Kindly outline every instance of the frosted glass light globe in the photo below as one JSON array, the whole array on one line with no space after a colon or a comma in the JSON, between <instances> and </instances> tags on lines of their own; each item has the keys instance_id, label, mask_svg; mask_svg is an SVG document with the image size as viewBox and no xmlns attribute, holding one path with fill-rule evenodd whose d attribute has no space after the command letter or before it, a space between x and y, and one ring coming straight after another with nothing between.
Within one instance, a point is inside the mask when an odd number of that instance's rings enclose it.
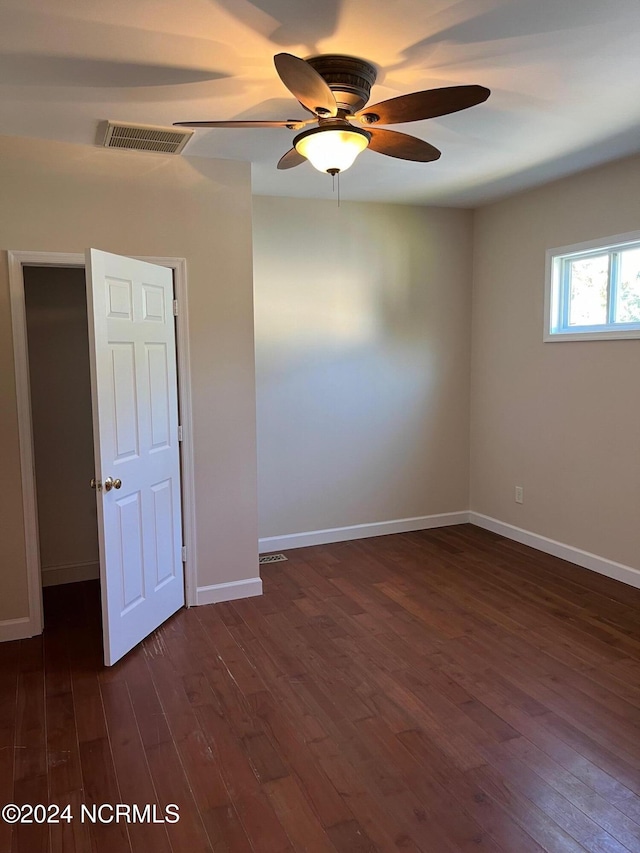
<instances>
[{"instance_id":1,"label":"frosted glass light globe","mask_svg":"<svg viewBox=\"0 0 640 853\"><path fill-rule=\"evenodd\" d=\"M370 135L365 131L357 128L345 127L325 127L321 126L304 132L294 139L294 146L299 153L311 162L314 167L320 171L332 173L343 171L351 166L359 153L369 145Z\"/></svg>"}]
</instances>

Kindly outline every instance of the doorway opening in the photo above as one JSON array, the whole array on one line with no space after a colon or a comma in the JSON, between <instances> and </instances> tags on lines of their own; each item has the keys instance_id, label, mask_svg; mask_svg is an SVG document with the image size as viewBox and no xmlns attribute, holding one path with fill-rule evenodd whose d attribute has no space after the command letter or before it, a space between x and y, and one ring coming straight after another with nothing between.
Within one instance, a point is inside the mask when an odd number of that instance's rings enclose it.
<instances>
[{"instance_id":1,"label":"doorway opening","mask_svg":"<svg viewBox=\"0 0 640 853\"><path fill-rule=\"evenodd\" d=\"M52 588L47 597L60 600L53 588L63 584L78 583L73 596L78 597L81 585L96 588L99 575L98 534L95 494L88 485L94 474L91 382L89 378L88 320L84 256L47 253L9 252L12 315L17 389L30 614L24 637L39 634L43 630L42 588ZM186 263L179 258L144 258L152 264L171 268L177 309L175 348L178 362L177 383L179 406L180 459L185 603L195 604L196 581L192 445L186 275Z\"/></svg>"},{"instance_id":2,"label":"doorway opening","mask_svg":"<svg viewBox=\"0 0 640 853\"><path fill-rule=\"evenodd\" d=\"M98 533L95 495L88 485L95 472L85 272L81 267L41 267L25 266L23 271L25 303L38 531L42 587L99 579Z\"/></svg>"}]
</instances>

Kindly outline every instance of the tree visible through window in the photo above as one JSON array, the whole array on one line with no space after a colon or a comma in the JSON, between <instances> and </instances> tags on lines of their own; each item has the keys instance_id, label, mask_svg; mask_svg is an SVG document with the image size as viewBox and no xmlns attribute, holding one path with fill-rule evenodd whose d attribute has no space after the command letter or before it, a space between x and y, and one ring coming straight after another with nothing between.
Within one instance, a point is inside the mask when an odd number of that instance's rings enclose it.
<instances>
[{"instance_id":1,"label":"tree visible through window","mask_svg":"<svg viewBox=\"0 0 640 853\"><path fill-rule=\"evenodd\" d=\"M621 253L620 276L620 283L618 289L618 300L616 308L616 321L622 323L631 322L640 323L640 247Z\"/></svg>"}]
</instances>

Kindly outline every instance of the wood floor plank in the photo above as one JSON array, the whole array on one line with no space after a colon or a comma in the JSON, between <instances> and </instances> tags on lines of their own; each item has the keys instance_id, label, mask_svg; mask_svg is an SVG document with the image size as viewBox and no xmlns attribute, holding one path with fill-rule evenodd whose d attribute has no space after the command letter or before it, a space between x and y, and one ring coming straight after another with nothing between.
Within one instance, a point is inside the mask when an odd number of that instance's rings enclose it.
<instances>
[{"instance_id":1,"label":"wood floor plank","mask_svg":"<svg viewBox=\"0 0 640 853\"><path fill-rule=\"evenodd\" d=\"M184 772L174 745L172 741L162 741L145 748L147 759L154 781L159 803L163 808L170 804L178 806L180 818L178 822L165 825L172 850L193 853L209 853L214 849L206 831L203 819L194 800L192 792Z\"/></svg>"},{"instance_id":2,"label":"wood floor plank","mask_svg":"<svg viewBox=\"0 0 640 853\"><path fill-rule=\"evenodd\" d=\"M16 716L13 801L18 805L48 803L48 794L46 732L44 660L42 638L36 637L21 641ZM12 849L37 853L47 850L48 843L48 827L44 824L20 822L14 826Z\"/></svg>"},{"instance_id":3,"label":"wood floor plank","mask_svg":"<svg viewBox=\"0 0 640 853\"><path fill-rule=\"evenodd\" d=\"M0 804L13 802L16 725L17 713L20 643L15 642L0 644ZM0 820L0 850L10 850L13 831L12 825Z\"/></svg>"},{"instance_id":4,"label":"wood floor plank","mask_svg":"<svg viewBox=\"0 0 640 853\"><path fill-rule=\"evenodd\" d=\"M599 826L586 833L585 838L595 835L603 837L607 834L615 838L630 849L636 847L640 848L640 825L635 821L625 816L619 809L561 767L525 738L519 738L507 745L505 752L515 755L551 787Z\"/></svg>"},{"instance_id":5,"label":"wood floor plank","mask_svg":"<svg viewBox=\"0 0 640 853\"><path fill-rule=\"evenodd\" d=\"M379 849L371 840L358 822L355 819L329 827L328 834L338 853L376 853Z\"/></svg>"},{"instance_id":6,"label":"wood floor plank","mask_svg":"<svg viewBox=\"0 0 640 853\"><path fill-rule=\"evenodd\" d=\"M82 777L74 708L74 698L71 692L46 695L46 724L49 791L54 796L61 797L65 794L82 790Z\"/></svg>"},{"instance_id":7,"label":"wood floor plank","mask_svg":"<svg viewBox=\"0 0 640 853\"><path fill-rule=\"evenodd\" d=\"M255 849L251 844L241 824L235 807L231 805L225 805L202 812L202 818L214 853L252 853Z\"/></svg>"},{"instance_id":8,"label":"wood floor plank","mask_svg":"<svg viewBox=\"0 0 640 853\"><path fill-rule=\"evenodd\" d=\"M270 693L264 692L249 697L256 711L284 760L303 789L310 805L323 827L349 821L353 817L345 801L336 790L315 760L310 744L295 726L295 715L288 714ZM324 740L328 735L324 733L318 740Z\"/></svg>"},{"instance_id":9,"label":"wood floor plank","mask_svg":"<svg viewBox=\"0 0 640 853\"><path fill-rule=\"evenodd\" d=\"M137 804L143 811L147 804L158 806L159 814L166 803L159 803L144 751L126 683L117 681L101 684L101 691L110 743L121 802L132 805ZM160 853L170 853L170 846L165 826L161 824L150 824L145 822L129 824L129 834L132 850L136 853L143 853L151 849Z\"/></svg>"},{"instance_id":10,"label":"wood floor plank","mask_svg":"<svg viewBox=\"0 0 640 853\"><path fill-rule=\"evenodd\" d=\"M78 790L51 797L51 803L57 805L61 811L68 807L73 817L70 821L62 820L58 823L49 826L49 848L52 853L84 853L92 850L92 843L89 824L80 820L81 807L85 800L82 790Z\"/></svg>"},{"instance_id":11,"label":"wood floor plank","mask_svg":"<svg viewBox=\"0 0 640 853\"><path fill-rule=\"evenodd\" d=\"M269 800L294 849L308 851L308 853L335 853L335 849L319 819L310 806L296 779L292 776L284 776L268 781L264 787Z\"/></svg>"},{"instance_id":12,"label":"wood floor plank","mask_svg":"<svg viewBox=\"0 0 640 853\"><path fill-rule=\"evenodd\" d=\"M484 791L503 807L506 812L548 853L581 853L585 848L553 820L543 807L539 806L525 795L520 793L507 783L509 782L489 765L468 771L469 777Z\"/></svg>"},{"instance_id":13,"label":"wood floor plank","mask_svg":"<svg viewBox=\"0 0 640 853\"><path fill-rule=\"evenodd\" d=\"M103 805L113 806L123 801L119 789L108 738L106 736L90 741L80 742L80 757L83 780L84 803L91 809L98 809ZM112 853L125 853L131 850L127 825L117 821L102 822L97 815L95 823L90 823L89 830L93 847L97 853L112 851ZM112 813L108 808L105 812L105 820L109 821Z\"/></svg>"},{"instance_id":14,"label":"wood floor plank","mask_svg":"<svg viewBox=\"0 0 640 853\"><path fill-rule=\"evenodd\" d=\"M538 853L539 849L532 840L493 806L486 797L478 801L477 793L441 752L436 761L433 752L427 759L421 750L412 750L410 745L402 742L407 733L396 736L379 717L373 717L360 723L358 727L382 765L393 770L395 780L401 782L401 787L392 788L374 772L369 775L374 785L378 785L387 807L397 815L403 817L406 830L423 850L435 853L449 849L458 850L458 845L484 843L485 849L489 843L487 836L481 843L482 829L504 852L515 848L522 853Z\"/></svg>"},{"instance_id":15,"label":"wood floor plank","mask_svg":"<svg viewBox=\"0 0 640 853\"><path fill-rule=\"evenodd\" d=\"M244 829L251 843L259 850L262 843L266 852L284 851L291 848L289 840L265 794L240 741L227 721L219 715L216 708L210 705L202 705L195 710L203 728L209 733L211 747L215 752L217 762L232 800Z\"/></svg>"}]
</instances>

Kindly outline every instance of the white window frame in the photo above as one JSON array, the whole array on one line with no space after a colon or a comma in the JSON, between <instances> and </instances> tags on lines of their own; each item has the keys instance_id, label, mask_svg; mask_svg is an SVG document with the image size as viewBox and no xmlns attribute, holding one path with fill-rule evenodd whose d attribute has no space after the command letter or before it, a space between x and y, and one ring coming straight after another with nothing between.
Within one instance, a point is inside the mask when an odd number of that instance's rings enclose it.
<instances>
[{"instance_id":1,"label":"white window frame","mask_svg":"<svg viewBox=\"0 0 640 853\"><path fill-rule=\"evenodd\" d=\"M564 272L567 260L574 260L607 253L615 253L621 250L631 248L640 248L640 231L628 233L547 250L544 310L544 334L543 338L545 342L629 339L640 338L640 322L626 323L617 323L613 321L616 299L615 288L617 284L616 265L617 254L613 254L610 262L609 305L609 323L605 324L577 326L568 326L567 312L569 283Z\"/></svg>"}]
</instances>

